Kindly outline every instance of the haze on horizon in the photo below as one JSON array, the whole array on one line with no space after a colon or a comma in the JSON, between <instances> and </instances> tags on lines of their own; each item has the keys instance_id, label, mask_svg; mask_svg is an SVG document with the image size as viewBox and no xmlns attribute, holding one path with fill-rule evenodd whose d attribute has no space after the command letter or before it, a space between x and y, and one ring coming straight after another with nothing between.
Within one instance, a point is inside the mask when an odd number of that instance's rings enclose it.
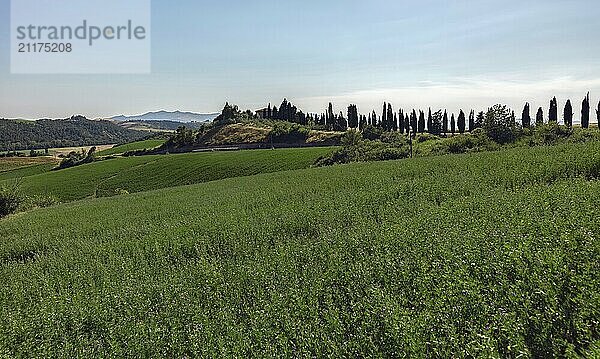
<instances>
[{"instance_id":1,"label":"haze on horizon","mask_svg":"<svg viewBox=\"0 0 600 359\"><path fill-rule=\"evenodd\" d=\"M542 105L546 113L550 97L557 96L561 110L567 98L572 99L576 120L584 94L590 90L594 109L600 98L600 52L596 37L600 32L600 25L595 18L600 11L600 3L588 0L552 1L452 1L426 0L418 2L341 0L321 1L236 0L204 1L180 0L177 5L165 0L152 0L152 74L145 75L10 75L10 0L0 1L0 118L61 118L80 113L91 118L138 114L158 110L177 110L207 113L219 111L227 100L243 109L258 109L269 102L278 106L284 96L304 111L321 113L331 100L338 111L344 111L349 103L356 103L361 112L379 111L384 101L390 102L397 108L445 108L454 113L460 108L482 110L496 103L507 103L519 114L525 101L530 102L533 110Z\"/></svg>"}]
</instances>

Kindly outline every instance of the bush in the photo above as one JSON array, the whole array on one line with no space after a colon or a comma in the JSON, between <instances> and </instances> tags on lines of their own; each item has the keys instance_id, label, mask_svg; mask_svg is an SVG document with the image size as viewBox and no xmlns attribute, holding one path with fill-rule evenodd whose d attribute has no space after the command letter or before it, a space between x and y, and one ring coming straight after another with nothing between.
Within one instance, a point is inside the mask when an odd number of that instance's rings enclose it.
<instances>
[{"instance_id":1,"label":"bush","mask_svg":"<svg viewBox=\"0 0 600 359\"><path fill-rule=\"evenodd\" d=\"M315 162L315 166L327 166L335 164L342 164L354 162L383 161L388 160L394 160L406 158L410 156L410 149L406 142L386 143L378 140L376 141L364 140L351 142L347 137L347 143L355 143L350 145L346 145L330 154L320 158Z\"/></svg>"},{"instance_id":2,"label":"bush","mask_svg":"<svg viewBox=\"0 0 600 359\"><path fill-rule=\"evenodd\" d=\"M513 142L516 138L515 131L515 124L512 112L506 105L495 105L486 112L483 126L489 138L490 138L497 143L502 144Z\"/></svg>"},{"instance_id":3,"label":"bush","mask_svg":"<svg viewBox=\"0 0 600 359\"><path fill-rule=\"evenodd\" d=\"M300 125L283 122L278 122L273 125L270 133L270 137L273 143L305 143L308 138L310 133L309 129Z\"/></svg>"},{"instance_id":4,"label":"bush","mask_svg":"<svg viewBox=\"0 0 600 359\"><path fill-rule=\"evenodd\" d=\"M0 218L5 217L16 212L25 199L20 193L17 184L11 187L3 186L0 187Z\"/></svg>"}]
</instances>

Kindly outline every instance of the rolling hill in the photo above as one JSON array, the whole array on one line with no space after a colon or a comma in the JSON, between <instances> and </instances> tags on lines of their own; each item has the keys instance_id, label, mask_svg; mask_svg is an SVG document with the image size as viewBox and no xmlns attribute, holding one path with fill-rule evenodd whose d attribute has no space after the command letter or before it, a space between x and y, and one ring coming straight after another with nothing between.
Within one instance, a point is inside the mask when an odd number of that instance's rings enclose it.
<instances>
[{"instance_id":1,"label":"rolling hill","mask_svg":"<svg viewBox=\"0 0 600 359\"><path fill-rule=\"evenodd\" d=\"M10 120L0 119L0 151L10 150L37 149L80 146L98 145L130 142L145 137L146 133L123 128L109 121L89 120L81 116L75 116L69 119L55 120L43 119L35 121Z\"/></svg>"},{"instance_id":2,"label":"rolling hill","mask_svg":"<svg viewBox=\"0 0 600 359\"><path fill-rule=\"evenodd\" d=\"M42 173L21 178L21 190L26 193L37 195L51 195L63 201L76 200L96 196L110 196L124 190L132 193L169 187L212 181L229 177L246 176L262 173L307 168L311 166L317 158L331 152L333 148L309 148L303 149L254 150L250 151L203 153L191 153L174 155L161 155L119 158L106 160L62 170ZM6 173L6 177L15 178Z\"/></svg>"},{"instance_id":3,"label":"rolling hill","mask_svg":"<svg viewBox=\"0 0 600 359\"><path fill-rule=\"evenodd\" d=\"M600 144L595 143L374 163L365 163L264 174L109 198L85 200L14 216L0 222L0 273L3 284L0 290L0 351L8 356L43 357L103 356L226 357L395 357L401 354L411 357L461 357L465 352L474 357L573 357L599 354L600 272L600 195ZM173 161L184 157L165 156Z\"/></svg>"}]
</instances>

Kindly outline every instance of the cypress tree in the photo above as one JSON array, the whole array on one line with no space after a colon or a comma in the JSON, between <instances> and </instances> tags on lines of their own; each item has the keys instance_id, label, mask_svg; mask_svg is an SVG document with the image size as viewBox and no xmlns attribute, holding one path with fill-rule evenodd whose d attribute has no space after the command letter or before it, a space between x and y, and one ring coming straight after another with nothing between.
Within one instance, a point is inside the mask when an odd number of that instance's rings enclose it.
<instances>
[{"instance_id":1,"label":"cypress tree","mask_svg":"<svg viewBox=\"0 0 600 359\"><path fill-rule=\"evenodd\" d=\"M589 91L587 95L584 99L582 105L582 109L581 124L582 128L586 128L585 129L589 128L590 108Z\"/></svg>"},{"instance_id":2,"label":"cypress tree","mask_svg":"<svg viewBox=\"0 0 600 359\"><path fill-rule=\"evenodd\" d=\"M359 124L359 121L357 107L357 106L352 104L348 106L347 118L348 116L348 126L351 128L357 128Z\"/></svg>"},{"instance_id":3,"label":"cypress tree","mask_svg":"<svg viewBox=\"0 0 600 359\"><path fill-rule=\"evenodd\" d=\"M387 114L387 131L395 131L397 128L397 124L393 111L391 103L388 103Z\"/></svg>"},{"instance_id":4,"label":"cypress tree","mask_svg":"<svg viewBox=\"0 0 600 359\"><path fill-rule=\"evenodd\" d=\"M566 126L572 127L573 116L573 112L572 105L570 100L567 100L564 110L564 122Z\"/></svg>"},{"instance_id":5,"label":"cypress tree","mask_svg":"<svg viewBox=\"0 0 600 359\"><path fill-rule=\"evenodd\" d=\"M557 123L558 121L558 105L556 97L552 97L554 98L550 101L549 118L549 123Z\"/></svg>"},{"instance_id":6,"label":"cypress tree","mask_svg":"<svg viewBox=\"0 0 600 359\"><path fill-rule=\"evenodd\" d=\"M423 111L421 109L419 112L418 128L418 132L420 133L424 133L425 131L425 116Z\"/></svg>"},{"instance_id":7,"label":"cypress tree","mask_svg":"<svg viewBox=\"0 0 600 359\"><path fill-rule=\"evenodd\" d=\"M428 111L427 126L427 132L429 133L433 133L433 124L431 108L430 107Z\"/></svg>"},{"instance_id":8,"label":"cypress tree","mask_svg":"<svg viewBox=\"0 0 600 359\"><path fill-rule=\"evenodd\" d=\"M599 129L600 127L600 101L598 104L598 109L596 110L598 125Z\"/></svg>"},{"instance_id":9,"label":"cypress tree","mask_svg":"<svg viewBox=\"0 0 600 359\"><path fill-rule=\"evenodd\" d=\"M529 103L526 103L523 110L522 117L522 127L524 128L528 128L531 126L530 107Z\"/></svg>"},{"instance_id":10,"label":"cypress tree","mask_svg":"<svg viewBox=\"0 0 600 359\"><path fill-rule=\"evenodd\" d=\"M464 110L460 110L458 118L458 124L457 122L458 128L458 129L461 134L465 132L466 127L466 123L465 114L463 111Z\"/></svg>"},{"instance_id":11,"label":"cypress tree","mask_svg":"<svg viewBox=\"0 0 600 359\"><path fill-rule=\"evenodd\" d=\"M413 109L410 120L410 125L412 128L411 130L413 134L418 132L418 124L416 111Z\"/></svg>"},{"instance_id":12,"label":"cypress tree","mask_svg":"<svg viewBox=\"0 0 600 359\"><path fill-rule=\"evenodd\" d=\"M406 114L405 117L405 130L406 134L410 134L410 129L411 123L410 118L408 114Z\"/></svg>"},{"instance_id":13,"label":"cypress tree","mask_svg":"<svg viewBox=\"0 0 600 359\"><path fill-rule=\"evenodd\" d=\"M448 115L446 110L444 110L443 119L443 133L446 134L447 134L449 130L449 126Z\"/></svg>"},{"instance_id":14,"label":"cypress tree","mask_svg":"<svg viewBox=\"0 0 600 359\"><path fill-rule=\"evenodd\" d=\"M404 114L402 109L400 109L398 115L398 126L399 130L403 135L405 131L405 121Z\"/></svg>"},{"instance_id":15,"label":"cypress tree","mask_svg":"<svg viewBox=\"0 0 600 359\"><path fill-rule=\"evenodd\" d=\"M454 114L452 114L451 117L451 133L454 134L455 134L456 130L456 123Z\"/></svg>"},{"instance_id":16,"label":"cypress tree","mask_svg":"<svg viewBox=\"0 0 600 359\"><path fill-rule=\"evenodd\" d=\"M482 128L483 126L485 115L483 111L480 111L477 115L475 124L475 128Z\"/></svg>"},{"instance_id":17,"label":"cypress tree","mask_svg":"<svg viewBox=\"0 0 600 359\"><path fill-rule=\"evenodd\" d=\"M544 124L544 120L543 111L542 107L540 107L537 112L536 117L536 128L537 126L541 126Z\"/></svg>"},{"instance_id":18,"label":"cypress tree","mask_svg":"<svg viewBox=\"0 0 600 359\"><path fill-rule=\"evenodd\" d=\"M376 112L373 109L372 116L372 122L371 124L373 127L377 127L378 125Z\"/></svg>"},{"instance_id":19,"label":"cypress tree","mask_svg":"<svg viewBox=\"0 0 600 359\"><path fill-rule=\"evenodd\" d=\"M328 106L326 122L326 125L330 131L334 129L335 121L335 117L333 113L333 107L331 101Z\"/></svg>"},{"instance_id":20,"label":"cypress tree","mask_svg":"<svg viewBox=\"0 0 600 359\"><path fill-rule=\"evenodd\" d=\"M381 125L384 129L384 131L387 127L387 105L384 101L383 108L383 109L381 121Z\"/></svg>"},{"instance_id":21,"label":"cypress tree","mask_svg":"<svg viewBox=\"0 0 600 359\"><path fill-rule=\"evenodd\" d=\"M469 132L472 132L475 128L475 111L473 110L470 111L469 120Z\"/></svg>"},{"instance_id":22,"label":"cypress tree","mask_svg":"<svg viewBox=\"0 0 600 359\"><path fill-rule=\"evenodd\" d=\"M272 119L272 114L271 103L269 103L268 106L267 113L267 117L268 119Z\"/></svg>"}]
</instances>

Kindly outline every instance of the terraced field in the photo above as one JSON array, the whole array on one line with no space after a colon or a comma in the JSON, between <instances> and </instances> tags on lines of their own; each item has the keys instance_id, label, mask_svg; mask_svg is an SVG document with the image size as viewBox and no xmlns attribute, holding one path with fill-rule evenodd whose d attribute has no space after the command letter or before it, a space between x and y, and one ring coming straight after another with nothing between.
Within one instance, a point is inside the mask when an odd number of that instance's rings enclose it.
<instances>
[{"instance_id":1,"label":"terraced field","mask_svg":"<svg viewBox=\"0 0 600 359\"><path fill-rule=\"evenodd\" d=\"M333 148L309 148L303 149L254 150L250 151L203 153L193 153L174 155L130 157L106 160L63 170L44 173L38 175L23 177L21 181L21 188L24 193L55 196L64 202L94 196L112 196L120 190L125 190L131 193L216 180L231 177L246 176L270 172L307 168L311 166L318 157L330 152Z\"/></svg>"},{"instance_id":2,"label":"terraced field","mask_svg":"<svg viewBox=\"0 0 600 359\"><path fill-rule=\"evenodd\" d=\"M84 200L15 216L0 222L0 313L0 352L8 356L41 357L73 356L222 357L322 356L345 357L571 357L600 355L600 181L600 144L575 145L307 169L235 178L110 198ZM148 175L169 169L165 162L124 159L144 165ZM203 157L163 157L184 164ZM248 174L241 157L233 168ZM214 164L224 154L207 154Z\"/></svg>"}]
</instances>

